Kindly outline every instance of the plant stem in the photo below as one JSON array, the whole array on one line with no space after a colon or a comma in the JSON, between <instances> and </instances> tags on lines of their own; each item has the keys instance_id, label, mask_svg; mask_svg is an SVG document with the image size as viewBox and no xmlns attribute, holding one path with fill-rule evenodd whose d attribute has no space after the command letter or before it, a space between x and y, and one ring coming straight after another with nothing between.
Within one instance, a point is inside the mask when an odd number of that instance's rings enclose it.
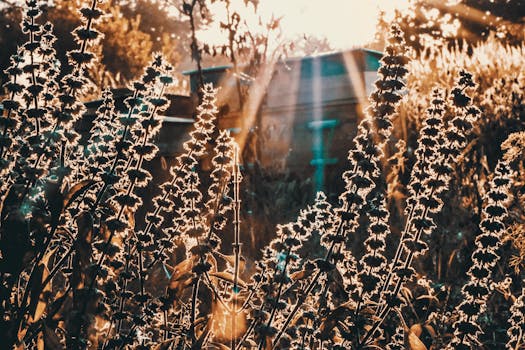
<instances>
[{"instance_id":1,"label":"plant stem","mask_svg":"<svg viewBox=\"0 0 525 350\"><path fill-rule=\"evenodd\" d=\"M241 179L239 166L238 153L238 147L236 144L234 147L233 174L232 175L234 187L234 196L233 200L234 204L234 218L233 222L234 228L234 241L233 245L234 261L234 270L233 289L232 293L233 303L231 314L232 319L231 336L231 349L236 349L236 326L238 293L238 281L240 258L241 249L240 236L240 198L239 187Z\"/></svg>"}]
</instances>

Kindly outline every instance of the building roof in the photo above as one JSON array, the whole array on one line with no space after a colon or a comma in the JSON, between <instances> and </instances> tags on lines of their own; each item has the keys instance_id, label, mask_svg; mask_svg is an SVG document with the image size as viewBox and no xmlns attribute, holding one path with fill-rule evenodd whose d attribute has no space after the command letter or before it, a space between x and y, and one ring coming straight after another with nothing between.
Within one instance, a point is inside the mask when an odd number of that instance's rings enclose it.
<instances>
[{"instance_id":1,"label":"building roof","mask_svg":"<svg viewBox=\"0 0 525 350\"><path fill-rule=\"evenodd\" d=\"M358 48L342 51L332 51L308 56L304 56L300 57L299 56L287 58L282 63L288 63L300 61L304 61L303 62L316 59L329 60L337 57L346 52L356 52L360 51L370 57L370 59L366 61L366 70L375 71L379 68L379 61L383 54L382 52L365 48ZM219 66L207 67L202 69L203 73L209 73L222 72L232 68L232 65L223 65ZM189 76L196 75L198 72L197 68L192 70L187 70L182 72L183 75Z\"/></svg>"}]
</instances>

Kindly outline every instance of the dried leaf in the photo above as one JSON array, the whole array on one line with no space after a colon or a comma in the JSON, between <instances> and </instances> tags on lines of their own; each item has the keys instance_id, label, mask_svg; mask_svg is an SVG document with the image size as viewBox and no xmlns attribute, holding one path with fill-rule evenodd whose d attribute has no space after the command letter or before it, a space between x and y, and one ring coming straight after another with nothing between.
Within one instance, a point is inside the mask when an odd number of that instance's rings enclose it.
<instances>
[{"instance_id":1,"label":"dried leaf","mask_svg":"<svg viewBox=\"0 0 525 350\"><path fill-rule=\"evenodd\" d=\"M71 299L68 293L58 292L55 298L50 304L48 314L53 315L52 319L56 321L62 318L66 312L71 303Z\"/></svg>"},{"instance_id":2,"label":"dried leaf","mask_svg":"<svg viewBox=\"0 0 525 350\"><path fill-rule=\"evenodd\" d=\"M172 276L170 282L170 283L176 281L184 279L188 278L187 277L192 275L192 269L196 259L197 258L193 257L187 259L176 265L173 269Z\"/></svg>"},{"instance_id":3,"label":"dried leaf","mask_svg":"<svg viewBox=\"0 0 525 350\"><path fill-rule=\"evenodd\" d=\"M38 264L35 269L28 283L27 287L30 290L29 295L29 302L28 307L29 315L34 319L36 316L37 308L39 304L41 292L42 292L42 286L41 281L42 283L45 274L46 266L42 264ZM47 270L47 274L50 272Z\"/></svg>"},{"instance_id":4,"label":"dried leaf","mask_svg":"<svg viewBox=\"0 0 525 350\"><path fill-rule=\"evenodd\" d=\"M222 258L225 262L227 262L230 267L234 267L235 263L235 255L225 255L221 253L217 253L218 256ZM241 273L245 270L246 264L246 262L244 258L242 257L240 257L239 264L239 270Z\"/></svg>"},{"instance_id":5,"label":"dried leaf","mask_svg":"<svg viewBox=\"0 0 525 350\"><path fill-rule=\"evenodd\" d=\"M209 334L210 330L211 323L211 319L208 319L204 321L206 321L206 325L199 336L198 337L195 343L192 345L191 349L194 350L198 350L202 349L204 343Z\"/></svg>"},{"instance_id":6,"label":"dried leaf","mask_svg":"<svg viewBox=\"0 0 525 350\"><path fill-rule=\"evenodd\" d=\"M175 338L173 338L164 341L156 345L153 349L154 350L168 350L174 342L175 340Z\"/></svg>"},{"instance_id":7,"label":"dried leaf","mask_svg":"<svg viewBox=\"0 0 525 350\"><path fill-rule=\"evenodd\" d=\"M247 329L247 316L245 312L237 312L233 317L231 310L221 302L217 301L213 301L212 306L212 317L211 328L215 341L227 342L232 339L232 334L237 339L243 336ZM234 317L236 326L235 331L233 334L232 324L233 326L232 319Z\"/></svg>"},{"instance_id":8,"label":"dried leaf","mask_svg":"<svg viewBox=\"0 0 525 350\"><path fill-rule=\"evenodd\" d=\"M225 271L222 272L210 273L210 276L216 277L224 281L234 284L234 275L228 272L223 272ZM237 285L243 288L247 287L246 286L246 283L239 278L237 278Z\"/></svg>"},{"instance_id":9,"label":"dried leaf","mask_svg":"<svg viewBox=\"0 0 525 350\"><path fill-rule=\"evenodd\" d=\"M42 290L38 298L38 302L35 309L34 313L32 317L34 322L38 321L41 318L45 311L48 303L48 298L46 295L47 293L51 293L52 289L51 288L51 283L47 283ZM48 277L50 272L47 266L43 264L42 279L42 283Z\"/></svg>"},{"instance_id":10,"label":"dried leaf","mask_svg":"<svg viewBox=\"0 0 525 350\"><path fill-rule=\"evenodd\" d=\"M414 333L417 337L421 336L423 330L421 324L417 323L415 324L414 324L410 327L409 332Z\"/></svg>"},{"instance_id":11,"label":"dried leaf","mask_svg":"<svg viewBox=\"0 0 525 350\"><path fill-rule=\"evenodd\" d=\"M96 183L94 180L85 180L78 183L71 187L69 191L64 195L63 200L63 208L64 210L68 208L76 198L77 198L83 193Z\"/></svg>"},{"instance_id":12,"label":"dried leaf","mask_svg":"<svg viewBox=\"0 0 525 350\"><path fill-rule=\"evenodd\" d=\"M38 298L38 302L34 314L30 316L33 318L32 322L36 322L40 319L44 312L48 303L48 301L46 293L51 293L52 289L51 281L44 286L40 286L42 290ZM44 282L48 278L50 271L48 267L50 257L57 251L58 247L54 248L45 254L41 261L41 265L43 266L42 273L41 281Z\"/></svg>"},{"instance_id":13,"label":"dried leaf","mask_svg":"<svg viewBox=\"0 0 525 350\"><path fill-rule=\"evenodd\" d=\"M38 333L36 344L37 346L37 350L45 350L44 335L42 331Z\"/></svg>"},{"instance_id":14,"label":"dried leaf","mask_svg":"<svg viewBox=\"0 0 525 350\"><path fill-rule=\"evenodd\" d=\"M436 338L437 334L434 329L430 324L425 324L424 327L430 335L432 338Z\"/></svg>"},{"instance_id":15,"label":"dried leaf","mask_svg":"<svg viewBox=\"0 0 525 350\"><path fill-rule=\"evenodd\" d=\"M411 331L409 331L408 337L408 341L409 349L412 350L427 350L427 348L425 345L419 338L416 334Z\"/></svg>"},{"instance_id":16,"label":"dried leaf","mask_svg":"<svg viewBox=\"0 0 525 350\"><path fill-rule=\"evenodd\" d=\"M312 270L301 270L291 274L290 277L293 281L302 280L310 276L311 276L311 274Z\"/></svg>"},{"instance_id":17,"label":"dried leaf","mask_svg":"<svg viewBox=\"0 0 525 350\"><path fill-rule=\"evenodd\" d=\"M193 276L192 271L193 266L195 262L196 257L192 257L183 261L174 267L168 287L168 294L171 300L179 299L183 291L191 284Z\"/></svg>"}]
</instances>

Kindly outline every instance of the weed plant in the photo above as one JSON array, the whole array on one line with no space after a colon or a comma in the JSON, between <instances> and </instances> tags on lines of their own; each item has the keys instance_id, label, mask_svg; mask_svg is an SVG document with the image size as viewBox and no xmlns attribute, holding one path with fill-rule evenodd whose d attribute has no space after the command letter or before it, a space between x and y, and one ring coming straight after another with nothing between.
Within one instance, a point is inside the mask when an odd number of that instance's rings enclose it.
<instances>
[{"instance_id":1,"label":"weed plant","mask_svg":"<svg viewBox=\"0 0 525 350\"><path fill-rule=\"evenodd\" d=\"M241 206L241 162L237 145L226 131L215 130L216 89L205 84L193 129L169 175L150 204L145 202L135 193L153 179L145 165L158 153L154 138L161 128L165 89L172 83L171 67L156 55L140 79L131 84L124 114L116 112L112 92L105 90L86 144L81 144L73 126L83 115L82 93L90 81L85 74L95 55L90 51L100 34L94 28L102 15L95 0L81 10L84 24L75 31L79 48L69 53L70 64L65 75L54 66L53 25L39 23L39 2L30 0L22 24L28 39L12 59L0 123L1 184L0 239L0 347L7 349L385 349L523 349L525 335L523 281L515 269L506 269L506 254L501 254L522 196L517 195L523 172L524 133L513 133L500 147L505 152L488 178L488 190L481 193L481 218L461 290L456 290L426 274L420 263L432 246L431 238L441 223L437 220L463 158L484 114L474 104L477 86L471 73L459 69L452 82L436 84L425 101L427 111L418 113L419 133L411 162L404 162L409 149L399 141L391 158L393 124L412 95L406 88L409 59L399 29L394 26L368 108L348 156L349 168L343 175L345 186L338 203L330 203L322 192L317 194L315 202L303 208L295 221L278 226L272 242L262 251L262 259L255 261L242 255ZM393 223L389 193L397 182L406 187L401 213ZM500 323L492 318L494 294L505 296L508 322ZM490 343L484 335L502 327L505 337ZM205 156L212 164L209 174L198 170ZM147 215L135 224L137 208L146 207ZM304 250L305 243L319 242L315 252ZM360 249L355 248L358 233L366 233ZM487 98L498 105L498 92ZM231 246L222 243L226 236Z\"/></svg>"}]
</instances>

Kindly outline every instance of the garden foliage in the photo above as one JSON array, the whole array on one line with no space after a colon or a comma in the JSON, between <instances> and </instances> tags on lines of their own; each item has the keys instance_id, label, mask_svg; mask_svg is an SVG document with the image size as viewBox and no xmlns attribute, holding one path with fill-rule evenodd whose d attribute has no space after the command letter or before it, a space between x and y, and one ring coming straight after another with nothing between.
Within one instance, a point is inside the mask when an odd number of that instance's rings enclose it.
<instances>
[{"instance_id":1,"label":"garden foliage","mask_svg":"<svg viewBox=\"0 0 525 350\"><path fill-rule=\"evenodd\" d=\"M53 25L39 23L40 12L37 0L29 0L22 26L28 39L12 59L0 123L1 184L0 239L0 338L5 349L397 349L473 349L492 348L523 349L525 332L523 282L504 267L506 255L500 253L508 238L507 229L521 197L513 195L522 175L522 157L525 135L515 132L501 145L504 155L498 158L494 172L487 175L488 190L480 192L481 218L462 287L453 294L435 274L428 274L421 268L441 224L439 215L457 182L456 175L487 111L477 108L476 76L460 69L452 82L436 84L422 103L426 110L417 110L418 135L412 154L398 141L396 156L390 157L393 123L399 121L404 107L412 98L409 62L401 32L394 26L367 110L348 156L348 169L343 175L345 186L338 203L330 203L322 192L298 214L297 220L277 227L275 236L257 261L242 254L242 178L238 147L227 131L216 130L216 89L205 84L193 128L166 181L148 204L136 192L153 179L146 165L159 151L153 140L161 128L165 89L172 83L171 67L156 55L140 79L131 84L124 114L116 112L112 92L105 89L86 143L81 143L73 127L83 114L82 94L88 83L85 73L97 56L90 51L101 34L94 28L102 15L96 0L80 10L84 24L75 31L79 48L69 53L70 68L63 77L54 65ZM508 323L502 324L490 319L490 301L497 292L513 302L507 304ZM391 200L392 178L398 179L406 194L401 213L395 215ZM495 345L489 344L486 335L493 327L503 327L504 338ZM501 95L494 90L482 100L497 104ZM200 171L204 159L212 164L209 172ZM141 220L134 220L139 207L147 212ZM354 237L363 231L366 237L360 242ZM506 105L493 108L504 115ZM317 244L315 253L303 248Z\"/></svg>"}]
</instances>

